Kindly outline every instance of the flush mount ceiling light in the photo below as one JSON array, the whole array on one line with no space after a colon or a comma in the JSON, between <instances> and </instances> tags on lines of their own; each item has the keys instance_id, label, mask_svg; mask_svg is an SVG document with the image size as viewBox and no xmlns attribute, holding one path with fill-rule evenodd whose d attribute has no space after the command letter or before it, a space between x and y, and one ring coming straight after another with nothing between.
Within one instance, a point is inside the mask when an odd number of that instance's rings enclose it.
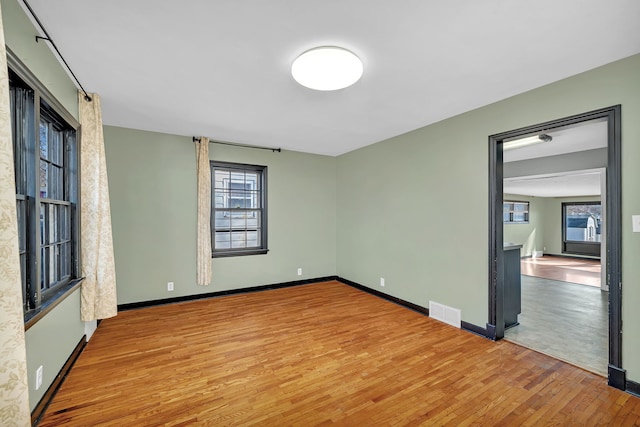
<instances>
[{"instance_id":1,"label":"flush mount ceiling light","mask_svg":"<svg viewBox=\"0 0 640 427\"><path fill-rule=\"evenodd\" d=\"M520 148L531 145L542 143L546 143L551 142L553 138L549 135L545 134L541 134L528 137L505 142L503 144L503 151L505 151Z\"/></svg>"},{"instance_id":2,"label":"flush mount ceiling light","mask_svg":"<svg viewBox=\"0 0 640 427\"><path fill-rule=\"evenodd\" d=\"M324 46L311 49L301 54L293 63L291 69L291 73L294 79L300 84L308 88L321 91L330 91L342 89L352 85L360 79L363 73L363 65L361 60L352 52L343 48L331 46Z\"/></svg>"}]
</instances>

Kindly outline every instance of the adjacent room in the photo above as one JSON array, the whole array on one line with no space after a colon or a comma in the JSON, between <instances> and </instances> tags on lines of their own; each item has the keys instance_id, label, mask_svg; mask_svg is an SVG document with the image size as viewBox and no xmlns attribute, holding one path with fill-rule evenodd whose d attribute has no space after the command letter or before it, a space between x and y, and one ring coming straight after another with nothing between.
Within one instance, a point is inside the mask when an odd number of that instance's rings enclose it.
<instances>
[{"instance_id":1,"label":"adjacent room","mask_svg":"<svg viewBox=\"0 0 640 427\"><path fill-rule=\"evenodd\" d=\"M164 2L0 0L0 306L0 425L12 426L271 425L640 425L640 289L640 167L640 85L640 3L628 0L507 2L315 2L207 1ZM509 150L515 140L534 137L537 145ZM518 295L513 294L507 276L517 277ZM507 253L518 269L507 272Z\"/></svg>"},{"instance_id":2,"label":"adjacent room","mask_svg":"<svg viewBox=\"0 0 640 427\"><path fill-rule=\"evenodd\" d=\"M505 339L564 360L601 375L607 375L608 359L608 310L609 296L606 277L606 237L603 189L605 185L607 161L607 122L598 120L547 132L544 139L529 145L504 150L504 241L522 246L520 252L521 310L515 322L505 332Z\"/></svg>"}]
</instances>

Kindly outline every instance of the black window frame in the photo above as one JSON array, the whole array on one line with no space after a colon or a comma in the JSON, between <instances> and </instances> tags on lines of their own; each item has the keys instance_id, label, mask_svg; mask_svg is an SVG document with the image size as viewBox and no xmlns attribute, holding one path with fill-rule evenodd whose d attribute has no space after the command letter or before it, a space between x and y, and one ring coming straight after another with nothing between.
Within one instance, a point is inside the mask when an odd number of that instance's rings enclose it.
<instances>
[{"instance_id":1,"label":"black window frame","mask_svg":"<svg viewBox=\"0 0 640 427\"><path fill-rule=\"evenodd\" d=\"M268 253L267 190L267 166L217 161L210 161L211 175L211 234L212 258L257 255ZM216 226L216 216L219 212L223 214L242 213L245 217L245 228L235 228L236 232L256 232L260 244L255 246L234 248L228 247L217 247L216 235L229 234L230 246L234 229L231 216L229 220L229 227ZM247 188L246 183L246 177L241 187L231 188L232 182L229 178L229 187L216 187L216 171L240 175L253 174L257 175L257 181L256 188ZM248 227L246 219L247 213L256 219L256 227ZM245 200L243 207L239 204L235 207L227 205L229 200ZM253 199L260 206L246 206L246 200ZM221 199L225 199L225 193L227 202L223 201L222 206L218 206Z\"/></svg>"},{"instance_id":2,"label":"black window frame","mask_svg":"<svg viewBox=\"0 0 640 427\"><path fill-rule=\"evenodd\" d=\"M562 227L561 231L562 247L562 254L586 256L600 258L601 256L601 242L595 242L572 240L567 239L567 207L573 206L597 205L602 206L601 201L593 200L595 201L565 202L561 202L561 219Z\"/></svg>"},{"instance_id":3,"label":"black window frame","mask_svg":"<svg viewBox=\"0 0 640 427\"><path fill-rule=\"evenodd\" d=\"M25 329L29 328L76 289L80 283L80 189L79 168L80 156L79 147L80 127L77 121L17 58L11 51L7 50L10 97L10 108L16 184L16 208L18 215L19 255L20 259ZM40 129L41 123L47 128L46 135L55 135L55 142L47 138L47 154L43 156ZM41 193L44 178L46 182L46 192L55 187L56 191L45 194ZM46 176L41 168L47 171Z\"/></svg>"},{"instance_id":4,"label":"black window frame","mask_svg":"<svg viewBox=\"0 0 640 427\"><path fill-rule=\"evenodd\" d=\"M530 201L503 200L503 224L528 224L530 221ZM515 219L515 213L524 213L524 220L519 220ZM516 211L515 205L522 205L526 206L525 210L521 211ZM513 206L509 210L505 210L505 205L509 204ZM508 212L510 218L506 219L505 216Z\"/></svg>"}]
</instances>

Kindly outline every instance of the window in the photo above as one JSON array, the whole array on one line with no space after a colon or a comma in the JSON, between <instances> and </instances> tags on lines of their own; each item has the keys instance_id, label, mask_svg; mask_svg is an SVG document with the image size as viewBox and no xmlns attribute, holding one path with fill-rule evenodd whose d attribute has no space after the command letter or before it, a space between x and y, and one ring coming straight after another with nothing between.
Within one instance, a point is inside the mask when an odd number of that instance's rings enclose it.
<instances>
[{"instance_id":1,"label":"window","mask_svg":"<svg viewBox=\"0 0 640 427\"><path fill-rule=\"evenodd\" d=\"M503 201L503 223L529 223L529 202L507 201Z\"/></svg>"},{"instance_id":2,"label":"window","mask_svg":"<svg viewBox=\"0 0 640 427\"><path fill-rule=\"evenodd\" d=\"M266 187L266 167L262 166L217 162L211 162L212 188L212 197L213 201L211 225L213 253L213 257L262 254L267 253Z\"/></svg>"},{"instance_id":3,"label":"window","mask_svg":"<svg viewBox=\"0 0 640 427\"><path fill-rule=\"evenodd\" d=\"M23 307L26 320L46 302L55 299L59 291L78 277L78 227L77 214L78 186L76 130L77 124L73 126L47 102L42 93L9 69L10 105L16 187L16 205L18 222L19 250L23 296Z\"/></svg>"},{"instance_id":4,"label":"window","mask_svg":"<svg viewBox=\"0 0 640 427\"><path fill-rule=\"evenodd\" d=\"M601 225L602 211L600 202L573 202L573 203L562 203L562 231L563 253L594 256L600 257Z\"/></svg>"}]
</instances>

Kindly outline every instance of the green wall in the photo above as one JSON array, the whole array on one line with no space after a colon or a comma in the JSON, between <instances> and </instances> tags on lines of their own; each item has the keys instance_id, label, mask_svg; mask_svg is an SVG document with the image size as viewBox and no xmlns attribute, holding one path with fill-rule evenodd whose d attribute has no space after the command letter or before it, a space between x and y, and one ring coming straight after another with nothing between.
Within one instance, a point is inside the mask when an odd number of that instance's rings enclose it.
<instances>
[{"instance_id":1,"label":"green wall","mask_svg":"<svg viewBox=\"0 0 640 427\"><path fill-rule=\"evenodd\" d=\"M69 78L66 72L60 65L57 59L51 50L48 43L44 41L36 42L35 37L38 33L29 20L17 0L0 0L2 5L2 14L6 45L13 52L53 95L74 117L78 120L78 99L77 90L74 84Z\"/></svg>"},{"instance_id":2,"label":"green wall","mask_svg":"<svg viewBox=\"0 0 640 427\"><path fill-rule=\"evenodd\" d=\"M196 188L195 149L191 138L105 126L104 131L109 180L119 304L153 300L328 276L336 275L336 195L336 158L288 151L275 152L210 144L210 159L215 160L263 165L268 167L268 254L214 259L212 263L212 285L204 287L195 285L196 221ZM175 291L167 292L168 281L175 282ZM303 276L297 276L297 267L303 268Z\"/></svg>"},{"instance_id":3,"label":"green wall","mask_svg":"<svg viewBox=\"0 0 640 427\"><path fill-rule=\"evenodd\" d=\"M545 202L545 198L504 194L503 200L508 201L520 201L529 202L529 222L525 224L509 223L503 225L503 241L523 245L520 253L522 257L527 256L532 256L535 251L542 251L544 246L543 235L543 231L545 224L543 216L543 211Z\"/></svg>"},{"instance_id":4,"label":"green wall","mask_svg":"<svg viewBox=\"0 0 640 427\"><path fill-rule=\"evenodd\" d=\"M80 321L79 311L80 301L80 291L78 290L65 299L50 313L43 319L39 321L26 332L27 352L27 362L29 377L29 394L31 410L35 407L47 390L49 385L53 382L70 355L85 333L84 322ZM39 366L43 366L43 385L39 390L35 390L35 372Z\"/></svg>"},{"instance_id":5,"label":"green wall","mask_svg":"<svg viewBox=\"0 0 640 427\"><path fill-rule=\"evenodd\" d=\"M601 148L558 155L504 163L503 166L503 178L507 178L547 174L605 168L607 167L607 148Z\"/></svg>"},{"instance_id":6,"label":"green wall","mask_svg":"<svg viewBox=\"0 0 640 427\"><path fill-rule=\"evenodd\" d=\"M85 333L85 325L80 319L80 292L78 289L26 332L27 371L28 377L30 407L33 410ZM31 71L52 93L74 117L78 118L77 90L50 50L45 42L35 43L36 31L18 3L14 0L1 0L2 15L6 44ZM35 378L37 367L43 366L43 384L39 390L35 390Z\"/></svg>"},{"instance_id":7,"label":"green wall","mask_svg":"<svg viewBox=\"0 0 640 427\"><path fill-rule=\"evenodd\" d=\"M338 275L423 306L432 300L461 309L463 320L483 327L488 319L488 136L494 134L618 104L622 105L623 308L624 325L640 324L640 264L635 261L640 255L640 234L631 233L631 215L640 213L640 169L636 165L640 160L640 54L613 63L343 155L338 158L337 171L338 180L337 265ZM640 335L636 326L629 326L623 331L623 364L629 379L640 382ZM386 288L379 287L379 277L386 277Z\"/></svg>"}]
</instances>

